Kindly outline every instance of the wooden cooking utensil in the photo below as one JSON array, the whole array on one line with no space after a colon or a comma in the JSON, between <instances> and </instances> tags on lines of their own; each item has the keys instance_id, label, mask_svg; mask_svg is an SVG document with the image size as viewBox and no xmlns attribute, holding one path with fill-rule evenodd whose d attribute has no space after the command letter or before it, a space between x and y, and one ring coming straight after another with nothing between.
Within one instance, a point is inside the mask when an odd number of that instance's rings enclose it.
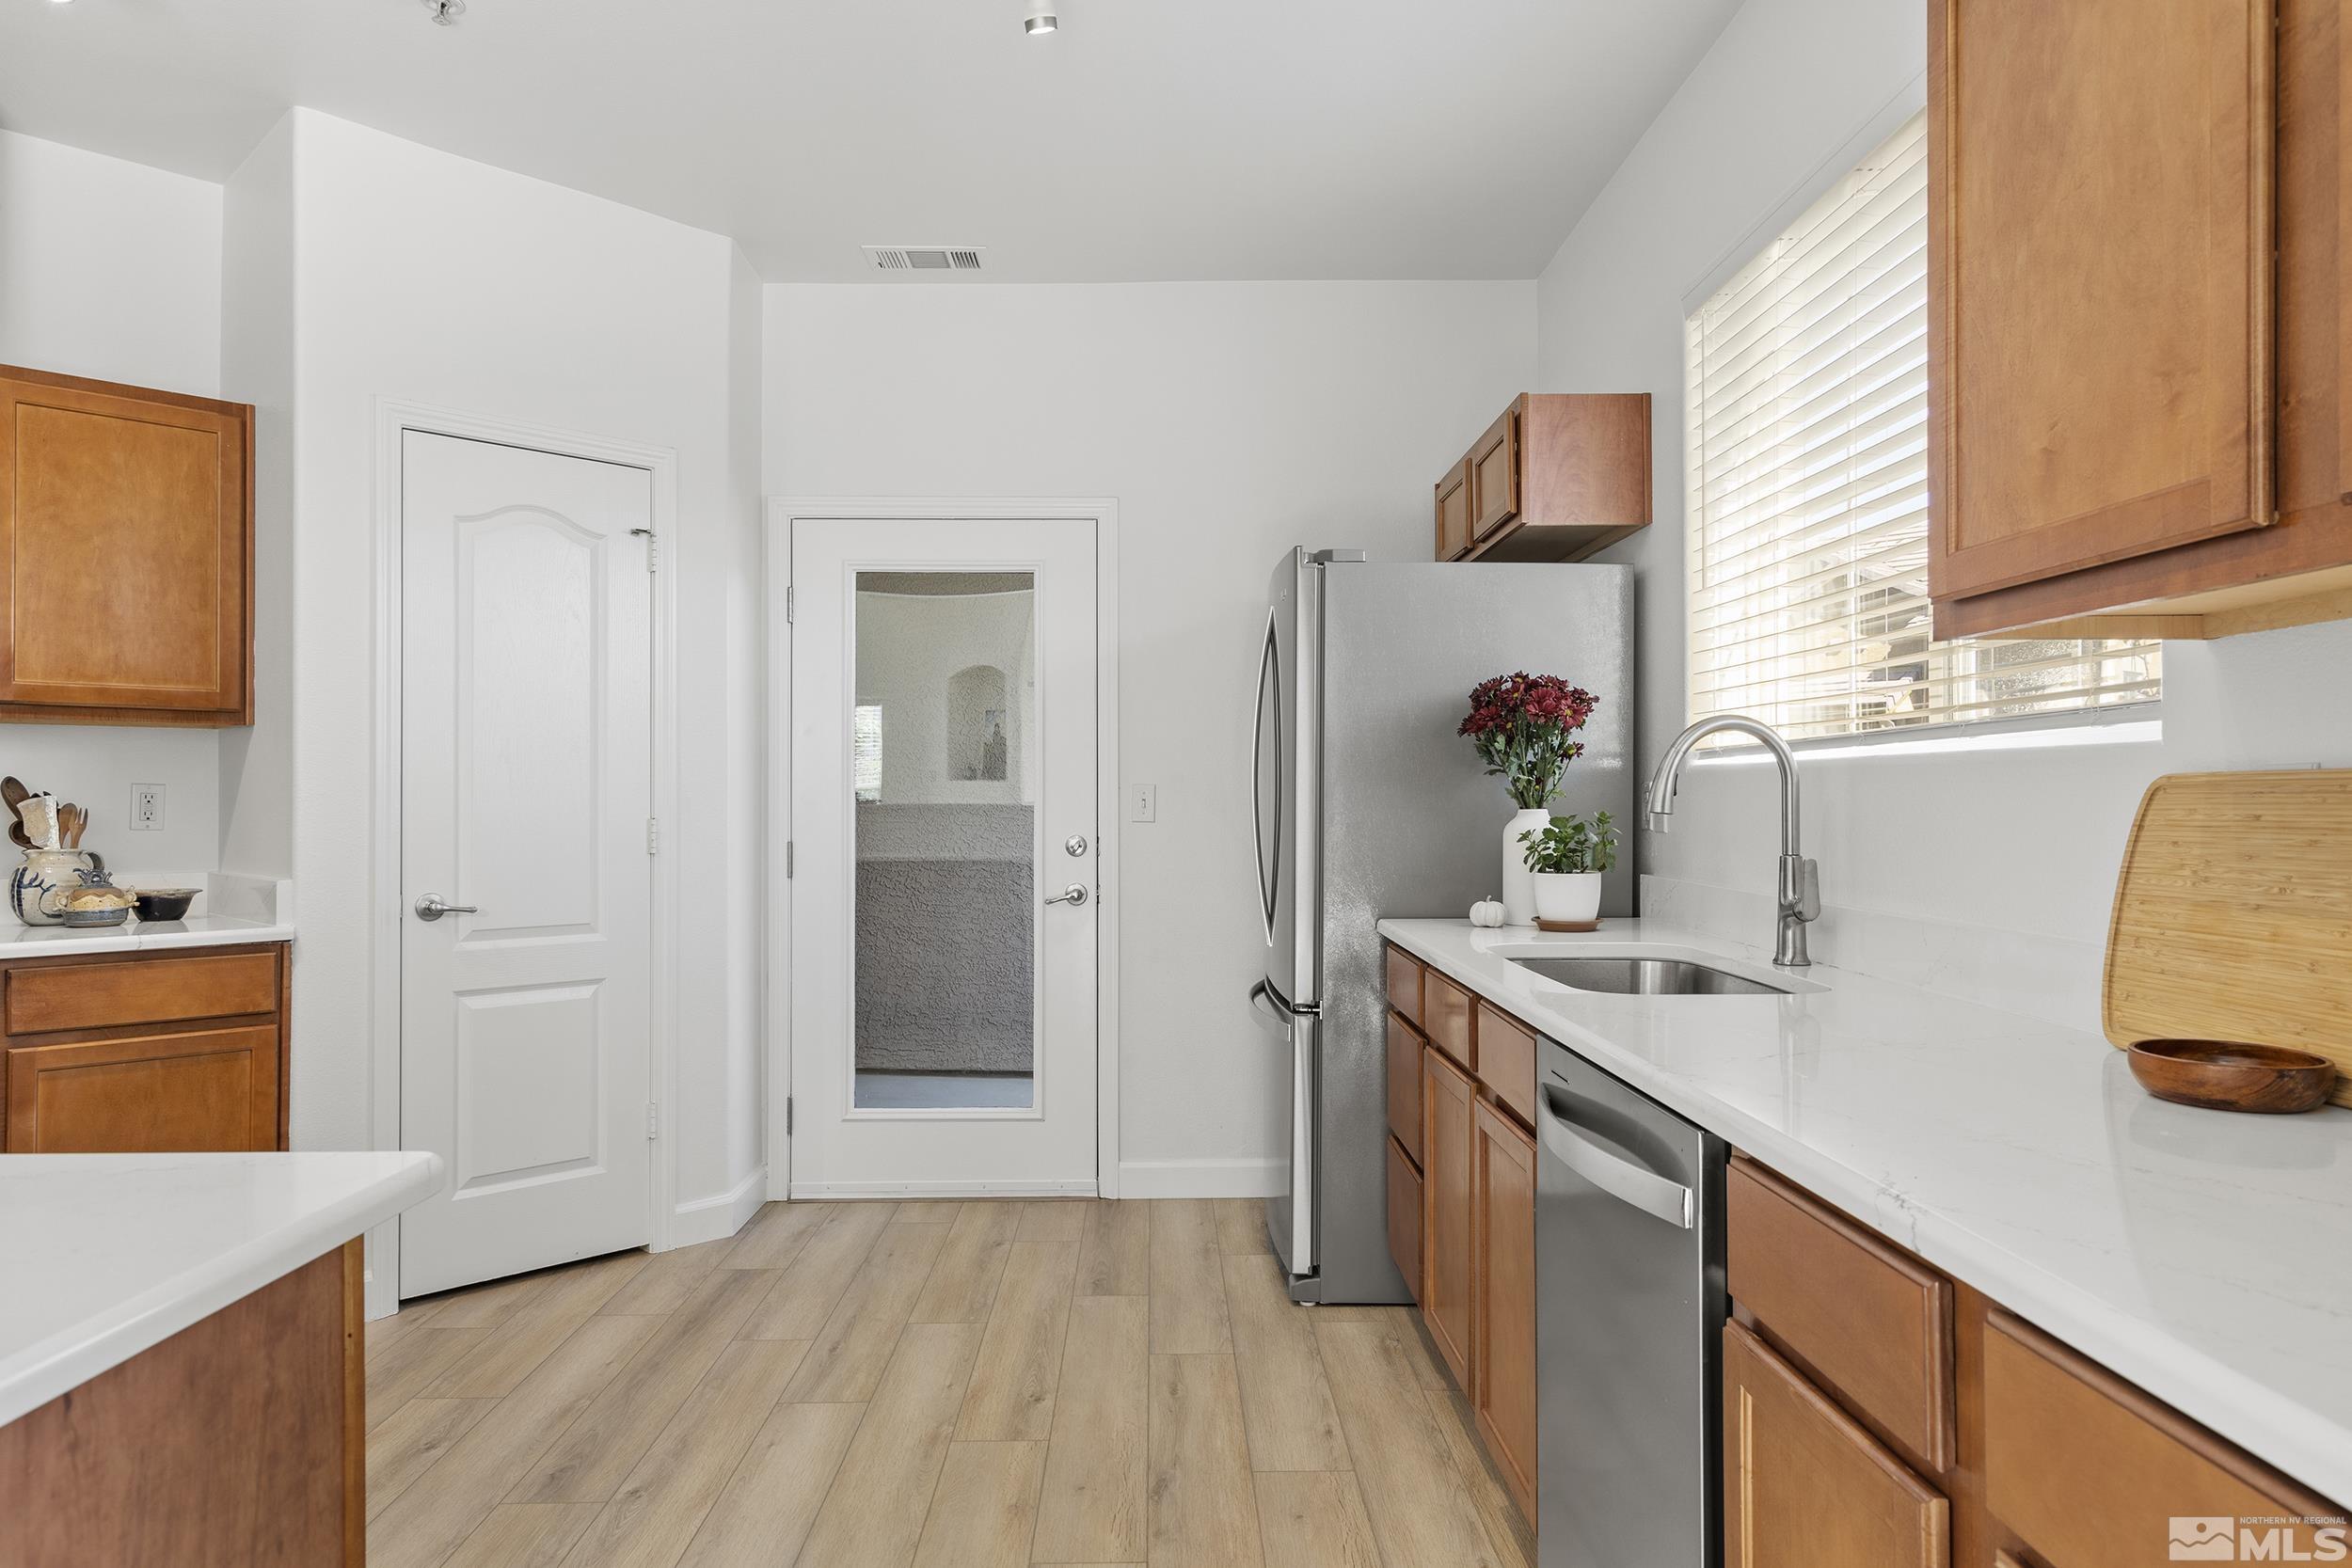
<instances>
[{"instance_id":1,"label":"wooden cooking utensil","mask_svg":"<svg viewBox=\"0 0 2352 1568\"><path fill-rule=\"evenodd\" d=\"M35 847L28 835L22 821L11 819L8 831L10 841L21 848L29 850Z\"/></svg>"},{"instance_id":2,"label":"wooden cooking utensil","mask_svg":"<svg viewBox=\"0 0 2352 1568\"><path fill-rule=\"evenodd\" d=\"M31 798L32 792L13 776L0 777L0 801L4 801L12 813L26 800Z\"/></svg>"},{"instance_id":3,"label":"wooden cooking utensil","mask_svg":"<svg viewBox=\"0 0 2352 1568\"><path fill-rule=\"evenodd\" d=\"M2146 1040L2128 1047L2130 1069L2142 1086L2157 1098L2211 1109L2265 1114L2293 1114L2312 1110L2327 1102L2338 1074L2334 1062L2314 1053L2279 1047L2204 1040Z\"/></svg>"}]
</instances>

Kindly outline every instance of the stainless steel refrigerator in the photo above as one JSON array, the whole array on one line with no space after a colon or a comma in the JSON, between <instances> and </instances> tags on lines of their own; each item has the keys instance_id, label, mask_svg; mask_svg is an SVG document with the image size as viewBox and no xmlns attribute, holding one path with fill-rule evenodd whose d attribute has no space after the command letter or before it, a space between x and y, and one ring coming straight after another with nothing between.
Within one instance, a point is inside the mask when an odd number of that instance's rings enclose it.
<instances>
[{"instance_id":1,"label":"stainless steel refrigerator","mask_svg":"<svg viewBox=\"0 0 2352 1568\"><path fill-rule=\"evenodd\" d=\"M1604 915L1631 910L1632 572L1629 566L1504 563L1365 563L1360 551L1296 549L1275 567L1260 651L1252 777L1259 927L1265 966L1249 1002L1282 1057L1291 1142L1284 1190L1267 1203L1268 1231L1298 1301L1400 1304L1410 1297L1388 1252L1386 1220L1385 1009L1376 920L1386 917L1463 917L1473 900L1500 894L1503 825L1516 808L1456 728L1479 680L1518 670L1564 677L1599 697L1553 812L1611 811L1628 841L1604 889Z\"/></svg>"}]
</instances>

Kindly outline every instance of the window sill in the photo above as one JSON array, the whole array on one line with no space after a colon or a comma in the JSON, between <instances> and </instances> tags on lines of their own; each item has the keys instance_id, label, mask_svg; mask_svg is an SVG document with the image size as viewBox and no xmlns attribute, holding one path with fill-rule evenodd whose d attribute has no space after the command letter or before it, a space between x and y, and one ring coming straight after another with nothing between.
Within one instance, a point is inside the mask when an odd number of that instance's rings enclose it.
<instances>
[{"instance_id":1,"label":"window sill","mask_svg":"<svg viewBox=\"0 0 2352 1568\"><path fill-rule=\"evenodd\" d=\"M2163 724L2153 702L2128 718L2090 719L2070 716L2071 721L1954 727L1946 731L1916 735L1888 734L1866 737L1837 736L1793 742L1790 749L1803 762L1959 753L2152 744L2163 740ZM1692 759L1693 765L1707 767L1761 764L1770 759L1761 745L1741 743L1703 751Z\"/></svg>"}]
</instances>

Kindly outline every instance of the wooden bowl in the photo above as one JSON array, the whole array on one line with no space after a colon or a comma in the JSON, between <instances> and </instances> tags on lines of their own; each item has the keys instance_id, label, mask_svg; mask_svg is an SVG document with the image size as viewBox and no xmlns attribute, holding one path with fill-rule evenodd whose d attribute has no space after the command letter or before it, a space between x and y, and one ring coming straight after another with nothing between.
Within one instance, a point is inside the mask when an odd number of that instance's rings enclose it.
<instances>
[{"instance_id":1,"label":"wooden bowl","mask_svg":"<svg viewBox=\"0 0 2352 1568\"><path fill-rule=\"evenodd\" d=\"M2265 1045L2191 1039L2154 1039L2131 1043L2128 1053L2131 1070L2141 1085L2156 1098L2203 1108L2262 1114L2290 1114L2309 1111L2328 1102L2338 1070L2330 1060L2310 1053Z\"/></svg>"}]
</instances>

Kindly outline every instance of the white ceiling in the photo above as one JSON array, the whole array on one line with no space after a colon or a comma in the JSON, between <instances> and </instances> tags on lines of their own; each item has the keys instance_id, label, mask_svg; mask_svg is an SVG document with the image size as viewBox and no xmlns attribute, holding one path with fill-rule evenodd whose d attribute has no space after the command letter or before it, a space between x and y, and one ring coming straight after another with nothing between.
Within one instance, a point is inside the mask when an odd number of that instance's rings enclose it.
<instances>
[{"instance_id":1,"label":"white ceiling","mask_svg":"<svg viewBox=\"0 0 2352 1568\"><path fill-rule=\"evenodd\" d=\"M771 279L870 280L861 244L979 245L999 281L1531 277L1540 271L1582 209L1736 8L1737 0L1067 0L1060 33L1025 38L1017 0L476 0L456 27L434 26L415 0L0 0L0 126L210 179L224 179L288 105L307 104L410 139L736 236Z\"/></svg>"}]
</instances>

